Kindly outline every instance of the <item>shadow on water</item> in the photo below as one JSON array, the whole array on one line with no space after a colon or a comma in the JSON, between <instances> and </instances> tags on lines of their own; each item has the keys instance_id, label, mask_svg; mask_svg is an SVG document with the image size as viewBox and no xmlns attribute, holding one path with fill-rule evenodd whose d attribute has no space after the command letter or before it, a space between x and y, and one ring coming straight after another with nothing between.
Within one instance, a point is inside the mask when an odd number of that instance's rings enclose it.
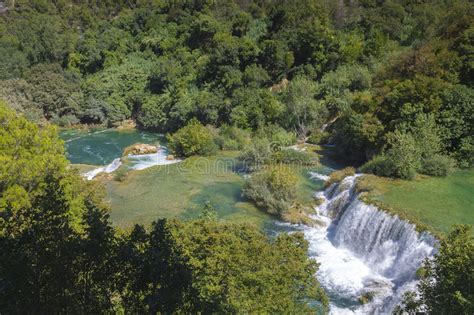
<instances>
[{"instance_id":1,"label":"shadow on water","mask_svg":"<svg viewBox=\"0 0 474 315\"><path fill-rule=\"evenodd\" d=\"M336 170L338 170L351 165L347 164L349 163L342 161L339 157L338 159L333 146L325 145L320 145L322 146L317 146L317 147L314 151L315 153L319 155L319 161L321 165L329 169Z\"/></svg>"}]
</instances>

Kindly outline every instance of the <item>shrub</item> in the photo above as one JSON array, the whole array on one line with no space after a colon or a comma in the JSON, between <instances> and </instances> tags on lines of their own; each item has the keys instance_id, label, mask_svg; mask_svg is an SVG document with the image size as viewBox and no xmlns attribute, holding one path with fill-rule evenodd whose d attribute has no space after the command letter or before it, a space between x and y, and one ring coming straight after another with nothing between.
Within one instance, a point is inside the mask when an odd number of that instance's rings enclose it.
<instances>
[{"instance_id":1,"label":"shrub","mask_svg":"<svg viewBox=\"0 0 474 315\"><path fill-rule=\"evenodd\" d=\"M279 151L274 152L272 156L272 161L275 163L291 164L308 165L318 165L318 159L312 154L307 152L299 151L291 149L284 149Z\"/></svg>"},{"instance_id":2,"label":"shrub","mask_svg":"<svg viewBox=\"0 0 474 315\"><path fill-rule=\"evenodd\" d=\"M245 165L249 170L254 171L259 169L263 166L270 163L273 154L270 141L266 138L260 138L256 137L252 141L242 153L239 157L240 160L244 162Z\"/></svg>"},{"instance_id":3,"label":"shrub","mask_svg":"<svg viewBox=\"0 0 474 315\"><path fill-rule=\"evenodd\" d=\"M360 171L364 173L368 173L375 174L375 175L388 177L391 176L393 167L390 160L384 155L378 155L373 158L360 167Z\"/></svg>"},{"instance_id":4,"label":"shrub","mask_svg":"<svg viewBox=\"0 0 474 315\"><path fill-rule=\"evenodd\" d=\"M335 183L342 181L345 177L352 176L355 174L355 169L352 167L347 167L343 169L335 171L330 174L329 179L325 182L325 186L328 187L332 184Z\"/></svg>"},{"instance_id":5,"label":"shrub","mask_svg":"<svg viewBox=\"0 0 474 315\"><path fill-rule=\"evenodd\" d=\"M474 166L474 136L468 136L470 137L463 138L461 141L460 147L458 151L454 155L458 162L460 167L464 167L466 168Z\"/></svg>"},{"instance_id":6,"label":"shrub","mask_svg":"<svg viewBox=\"0 0 474 315\"><path fill-rule=\"evenodd\" d=\"M318 130L313 131L309 136L307 140L308 143L315 144L324 144L328 143L330 135L328 132L322 131L318 129Z\"/></svg>"},{"instance_id":7,"label":"shrub","mask_svg":"<svg viewBox=\"0 0 474 315\"><path fill-rule=\"evenodd\" d=\"M269 125L262 128L257 131L257 137L264 137L268 139L271 143L273 147L284 147L292 145L296 143L296 134L292 132L287 131L281 127L276 125Z\"/></svg>"},{"instance_id":8,"label":"shrub","mask_svg":"<svg viewBox=\"0 0 474 315\"><path fill-rule=\"evenodd\" d=\"M420 173L433 176L446 176L450 174L453 170L455 166L455 161L451 158L447 156L438 154L431 157L428 157L422 161L422 167Z\"/></svg>"},{"instance_id":9,"label":"shrub","mask_svg":"<svg viewBox=\"0 0 474 315\"><path fill-rule=\"evenodd\" d=\"M297 178L289 169L281 167L270 167L253 174L246 182L242 191L242 195L252 200L260 207L265 209L268 213L277 215L281 218L289 210L296 198L296 190Z\"/></svg>"},{"instance_id":10,"label":"shrub","mask_svg":"<svg viewBox=\"0 0 474 315\"><path fill-rule=\"evenodd\" d=\"M53 116L51 119L52 122L62 127L70 127L79 123L79 120L75 115L71 114L66 114L68 115L58 116Z\"/></svg>"},{"instance_id":11,"label":"shrub","mask_svg":"<svg viewBox=\"0 0 474 315\"><path fill-rule=\"evenodd\" d=\"M411 179L415 176L416 172L420 167L420 152L416 141L412 134L397 131L390 135L389 142L391 146L386 155L388 160L385 166L390 171L388 176L405 179Z\"/></svg>"},{"instance_id":12,"label":"shrub","mask_svg":"<svg viewBox=\"0 0 474 315\"><path fill-rule=\"evenodd\" d=\"M241 150L245 148L251 141L250 132L246 130L233 126L223 125L220 130L218 140L216 141L219 147L223 150Z\"/></svg>"},{"instance_id":13,"label":"shrub","mask_svg":"<svg viewBox=\"0 0 474 315\"><path fill-rule=\"evenodd\" d=\"M169 147L174 154L185 157L196 155L209 155L215 153L217 148L215 143L214 143L212 134L210 130L198 122L197 120L193 119L185 126L172 135L168 137L168 143Z\"/></svg>"}]
</instances>

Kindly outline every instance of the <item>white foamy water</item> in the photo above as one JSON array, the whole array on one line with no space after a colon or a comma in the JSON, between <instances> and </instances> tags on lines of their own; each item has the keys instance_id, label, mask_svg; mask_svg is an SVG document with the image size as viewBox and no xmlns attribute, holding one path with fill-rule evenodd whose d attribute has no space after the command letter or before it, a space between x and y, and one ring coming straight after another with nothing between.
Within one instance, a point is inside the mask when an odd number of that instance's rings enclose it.
<instances>
[{"instance_id":1,"label":"white foamy water","mask_svg":"<svg viewBox=\"0 0 474 315\"><path fill-rule=\"evenodd\" d=\"M89 180L91 180L100 173L104 172L107 173L112 173L125 163L127 167L131 170L142 170L153 166L170 164L177 163L181 161L180 159L172 159L170 160L166 158L168 156L168 152L165 147L160 147L157 153L140 155L129 155L125 157L121 158L117 158L113 160L113 162L108 165L95 169L84 174L84 176Z\"/></svg>"},{"instance_id":2,"label":"white foamy water","mask_svg":"<svg viewBox=\"0 0 474 315\"><path fill-rule=\"evenodd\" d=\"M116 158L109 164L105 166L101 167L95 169L85 173L84 176L85 177L89 180L91 180L100 173L104 172L107 173L111 173L118 169L121 165L121 158Z\"/></svg>"},{"instance_id":3,"label":"white foamy water","mask_svg":"<svg viewBox=\"0 0 474 315\"><path fill-rule=\"evenodd\" d=\"M131 162L130 169L137 170L142 170L153 166L160 165L165 165L172 164L182 161L179 159L174 159L170 160L166 159L168 153L162 147L157 153L140 155L131 155L127 156L127 160Z\"/></svg>"},{"instance_id":4,"label":"white foamy water","mask_svg":"<svg viewBox=\"0 0 474 315\"><path fill-rule=\"evenodd\" d=\"M338 184L334 184L325 191L315 194L324 201L317 208L317 214L313 217L325 223L323 227L300 226L309 244L309 255L315 258L321 264L318 273L318 279L330 295L331 303L331 314L390 314L394 307L399 303L404 292L414 288L416 284L416 273L424 258L433 254L436 240L429 234L416 232L414 225L379 210L360 201L354 191L356 176L349 176ZM361 306L357 301L365 293L374 292L375 296L372 302ZM319 176L312 174L312 178L323 179L325 175Z\"/></svg>"},{"instance_id":5,"label":"white foamy water","mask_svg":"<svg viewBox=\"0 0 474 315\"><path fill-rule=\"evenodd\" d=\"M310 178L313 179L318 179L324 181L328 180L329 178L329 176L325 175L315 172L309 172Z\"/></svg>"}]
</instances>

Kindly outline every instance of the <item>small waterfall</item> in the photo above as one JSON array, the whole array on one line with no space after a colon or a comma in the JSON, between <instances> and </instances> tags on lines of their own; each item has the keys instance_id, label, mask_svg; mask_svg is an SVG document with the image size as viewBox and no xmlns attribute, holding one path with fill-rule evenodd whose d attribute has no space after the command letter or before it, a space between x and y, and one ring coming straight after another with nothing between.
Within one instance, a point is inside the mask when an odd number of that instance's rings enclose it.
<instances>
[{"instance_id":1,"label":"small waterfall","mask_svg":"<svg viewBox=\"0 0 474 315\"><path fill-rule=\"evenodd\" d=\"M333 300L331 313L338 314L352 313L363 314L389 314L406 290L413 289L416 284L416 272L424 259L434 253L435 238L427 233L418 233L413 225L395 216L379 210L374 206L366 204L359 200L355 191L355 185L358 175L347 177L338 184L333 184L323 192L318 192L317 197L322 199L322 203L317 207L315 218L327 223L326 228L304 227L305 236L309 243L310 256L315 257L321 264L318 276ZM356 302L358 297L367 292L375 292L375 297L372 302L361 306ZM312 173L312 178L320 178Z\"/></svg>"},{"instance_id":2,"label":"small waterfall","mask_svg":"<svg viewBox=\"0 0 474 315\"><path fill-rule=\"evenodd\" d=\"M181 159L171 159L167 158L167 149L163 148L156 153L139 155L129 155L122 160L122 158L116 158L109 164L105 166L97 168L84 174L84 176L89 180L91 180L100 173L104 172L107 173L111 173L118 169L123 163L125 167L131 170L142 170L153 166L170 164L177 163L181 161Z\"/></svg>"},{"instance_id":3,"label":"small waterfall","mask_svg":"<svg viewBox=\"0 0 474 315\"><path fill-rule=\"evenodd\" d=\"M89 180L91 180L100 173L104 172L107 173L111 173L118 169L121 165L121 158L115 158L111 163L105 166L97 168L91 171L85 173L84 176Z\"/></svg>"}]
</instances>

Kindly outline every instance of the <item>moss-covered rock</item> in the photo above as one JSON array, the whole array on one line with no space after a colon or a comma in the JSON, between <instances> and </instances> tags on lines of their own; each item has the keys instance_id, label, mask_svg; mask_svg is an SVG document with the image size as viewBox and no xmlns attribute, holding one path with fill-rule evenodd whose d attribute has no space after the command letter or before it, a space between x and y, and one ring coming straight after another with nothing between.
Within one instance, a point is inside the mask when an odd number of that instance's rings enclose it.
<instances>
[{"instance_id":1,"label":"moss-covered rock","mask_svg":"<svg viewBox=\"0 0 474 315\"><path fill-rule=\"evenodd\" d=\"M329 178L325 183L325 187L329 187L331 184L336 183L342 181L345 177L352 176L355 174L355 168L351 167L346 167L346 168L332 172L329 177Z\"/></svg>"}]
</instances>

